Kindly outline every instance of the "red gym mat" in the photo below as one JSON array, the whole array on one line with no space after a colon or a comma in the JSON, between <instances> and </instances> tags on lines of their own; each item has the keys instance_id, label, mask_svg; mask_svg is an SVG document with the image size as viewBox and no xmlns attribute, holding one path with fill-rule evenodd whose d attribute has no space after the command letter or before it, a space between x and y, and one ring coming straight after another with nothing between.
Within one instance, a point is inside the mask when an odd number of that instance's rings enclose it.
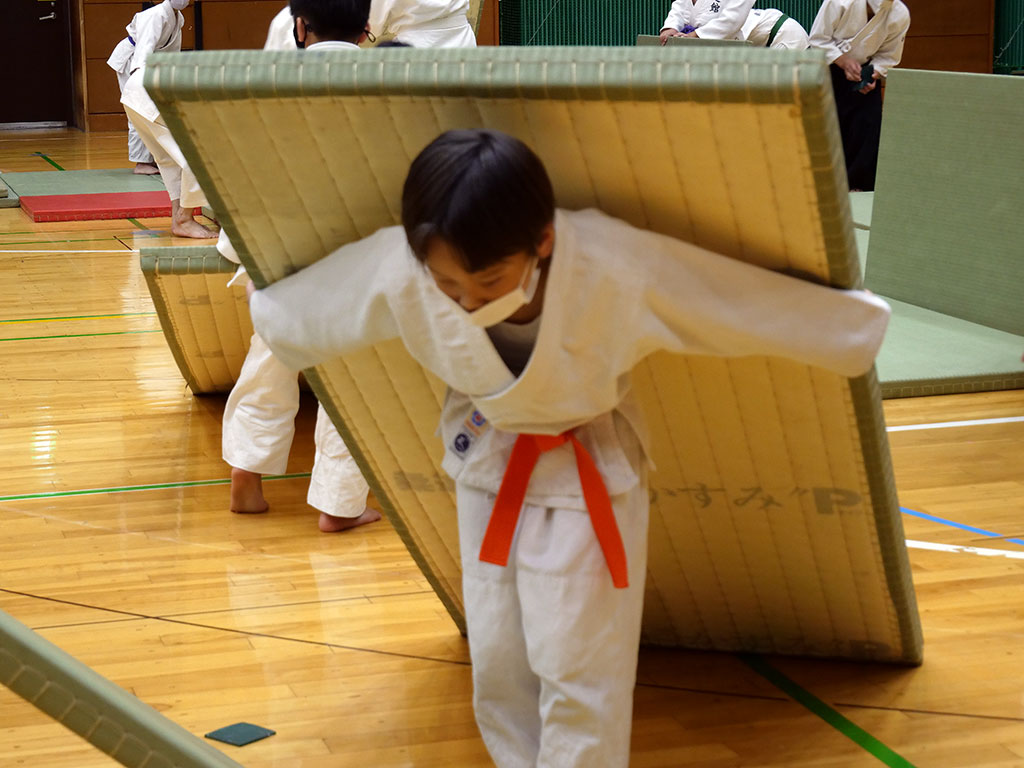
<instances>
[{"instance_id":1,"label":"red gym mat","mask_svg":"<svg viewBox=\"0 0 1024 768\"><path fill-rule=\"evenodd\" d=\"M144 192L131 192L22 196L20 200L22 209L36 222L157 217L171 216L170 200L166 191L148 191Z\"/></svg>"}]
</instances>

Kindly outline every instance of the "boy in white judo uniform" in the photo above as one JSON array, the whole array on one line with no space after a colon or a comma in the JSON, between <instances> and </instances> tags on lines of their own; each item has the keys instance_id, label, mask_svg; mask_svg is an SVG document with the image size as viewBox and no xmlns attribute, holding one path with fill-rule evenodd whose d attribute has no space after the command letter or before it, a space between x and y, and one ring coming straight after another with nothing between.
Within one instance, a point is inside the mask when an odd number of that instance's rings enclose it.
<instances>
[{"instance_id":1,"label":"boy in white judo uniform","mask_svg":"<svg viewBox=\"0 0 1024 768\"><path fill-rule=\"evenodd\" d=\"M521 141L491 131L451 131L438 137L412 162L402 194L402 225L384 229L251 296L253 322L277 356L296 370L386 339L400 337L413 357L450 386L441 420L445 471L455 480L467 626L473 666L475 715L489 752L500 768L620 768L627 765L646 564L648 497L644 424L630 390L630 373L639 360L658 350L724 356L779 355L855 377L870 370L888 321L888 305L863 291L835 290L760 269L630 225L595 210L556 212L551 184L539 159Z\"/></svg>"},{"instance_id":2,"label":"boy in white judo uniform","mask_svg":"<svg viewBox=\"0 0 1024 768\"><path fill-rule=\"evenodd\" d=\"M808 34L797 21L775 9L752 10L755 0L674 0L660 33L663 46L669 37L679 36L706 39L729 40L745 40L756 46L802 50L807 47Z\"/></svg>"},{"instance_id":3,"label":"boy in white judo uniform","mask_svg":"<svg viewBox=\"0 0 1024 768\"><path fill-rule=\"evenodd\" d=\"M193 209L207 205L206 198L180 150L160 116L159 111L145 90L143 84L146 55L140 55L144 51L137 51L129 64L130 72L123 85L121 101L130 122L157 165L171 201L171 233L177 236L203 239L216 237L218 232L206 228L193 218ZM177 47L166 50L180 50L180 37L184 19L179 9L187 6L189 0L166 0L145 13L156 11L147 21L147 34L162 40L169 36L177 36Z\"/></svg>"},{"instance_id":4,"label":"boy in white judo uniform","mask_svg":"<svg viewBox=\"0 0 1024 768\"><path fill-rule=\"evenodd\" d=\"M155 51L177 52L181 50L181 30L184 20L181 11L187 6L188 0L166 0L136 14L126 28L127 36L119 42L106 62L116 73L120 91L124 88L132 71L142 66L149 54ZM151 175L159 173L152 155L142 141L129 119L128 137L129 159L136 163L134 173Z\"/></svg>"},{"instance_id":5,"label":"boy in white judo uniform","mask_svg":"<svg viewBox=\"0 0 1024 768\"><path fill-rule=\"evenodd\" d=\"M824 50L830 67L850 189L867 191L874 189L881 127L882 101L880 85L889 69L899 64L910 23L910 14L905 4L899 0L824 0L811 27L810 46Z\"/></svg>"},{"instance_id":6,"label":"boy in white judo uniform","mask_svg":"<svg viewBox=\"0 0 1024 768\"><path fill-rule=\"evenodd\" d=\"M373 0L370 17L370 30L375 37L392 36L401 42L413 47L476 47L476 38L468 18L469 0Z\"/></svg>"},{"instance_id":7,"label":"boy in white judo uniform","mask_svg":"<svg viewBox=\"0 0 1024 768\"><path fill-rule=\"evenodd\" d=\"M297 374L277 360L257 333L253 334L241 373L228 398L222 421L222 457L231 467L230 509L239 513L261 513L270 509L262 490L262 475L284 474L295 430L294 421L300 402ZM306 503L319 511L318 528L324 532L337 532L380 520L380 512L366 506L369 486L322 405L318 405L314 438L316 449ZM358 43L365 39L371 0L295 0L271 21L265 50L293 50L300 45L309 50L358 50ZM230 261L239 261L223 229L217 247Z\"/></svg>"}]
</instances>

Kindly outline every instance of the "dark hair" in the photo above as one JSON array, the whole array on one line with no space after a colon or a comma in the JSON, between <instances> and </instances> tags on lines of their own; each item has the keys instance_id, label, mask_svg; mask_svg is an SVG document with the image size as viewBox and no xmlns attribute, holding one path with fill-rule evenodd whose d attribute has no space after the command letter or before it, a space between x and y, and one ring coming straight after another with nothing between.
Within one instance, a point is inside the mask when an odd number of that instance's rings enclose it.
<instances>
[{"instance_id":1,"label":"dark hair","mask_svg":"<svg viewBox=\"0 0 1024 768\"><path fill-rule=\"evenodd\" d=\"M395 47L412 47L410 44L402 42L396 39L384 41L374 46L378 48Z\"/></svg>"},{"instance_id":2,"label":"dark hair","mask_svg":"<svg viewBox=\"0 0 1024 768\"><path fill-rule=\"evenodd\" d=\"M337 40L354 42L366 29L372 0L290 0L289 4L293 18L302 16L309 30L322 40Z\"/></svg>"},{"instance_id":3,"label":"dark hair","mask_svg":"<svg viewBox=\"0 0 1024 768\"><path fill-rule=\"evenodd\" d=\"M490 130L454 130L443 133L422 150L411 165L404 185L402 199L402 222L413 251L421 262L432 238L441 238L459 254L468 272L478 272L519 251L532 252L540 242L544 228L554 219L554 196L550 181L542 162L527 145L512 136Z\"/></svg>"}]
</instances>

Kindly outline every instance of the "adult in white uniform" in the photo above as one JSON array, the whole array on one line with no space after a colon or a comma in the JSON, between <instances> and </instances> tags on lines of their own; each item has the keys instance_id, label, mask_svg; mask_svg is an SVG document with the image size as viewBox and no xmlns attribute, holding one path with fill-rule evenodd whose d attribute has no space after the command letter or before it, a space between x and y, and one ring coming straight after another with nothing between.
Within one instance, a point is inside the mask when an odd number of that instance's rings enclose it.
<instances>
[{"instance_id":1,"label":"adult in white uniform","mask_svg":"<svg viewBox=\"0 0 1024 768\"><path fill-rule=\"evenodd\" d=\"M142 65L149 54L155 51L177 52L181 50L181 28L184 20L180 11L186 7L188 0L167 0L134 15L132 21L126 26L127 36L117 44L107 62L117 75L119 90L123 91L132 71ZM129 120L128 134L129 160L136 162L135 173L150 175L159 173L152 156L135 129L133 123Z\"/></svg>"},{"instance_id":2,"label":"adult in white uniform","mask_svg":"<svg viewBox=\"0 0 1024 768\"><path fill-rule=\"evenodd\" d=\"M849 185L851 189L874 190L881 125L882 101L880 85L889 69L899 64L910 23L910 12L901 0L823 0L811 29L810 45L825 51L830 68L845 157ZM862 78L869 63L872 72L866 82Z\"/></svg>"},{"instance_id":3,"label":"adult in white uniform","mask_svg":"<svg viewBox=\"0 0 1024 768\"><path fill-rule=\"evenodd\" d=\"M278 361L258 334L254 333L240 375L228 398L222 421L222 457L232 468L230 498L231 510L241 513L260 513L269 508L262 489L262 475L284 474L295 430L294 421L301 400L296 373ZM321 404L317 409L314 463L306 502L320 512L318 526L323 532L338 532L381 519L379 511L366 507L369 488L350 452ZM332 7L300 1L293 3L298 16L292 17L292 6L286 6L271 22L264 50L295 50L300 42L308 50L358 50L358 43L365 39L370 0L343 0ZM222 229L217 249L233 262L240 261ZM328 39L329 34L342 34L347 40Z\"/></svg>"},{"instance_id":4,"label":"adult in white uniform","mask_svg":"<svg viewBox=\"0 0 1024 768\"><path fill-rule=\"evenodd\" d=\"M469 0L373 0L370 17L370 31L377 37L392 36L401 42L414 47L476 47L476 38L468 18Z\"/></svg>"},{"instance_id":5,"label":"adult in white uniform","mask_svg":"<svg viewBox=\"0 0 1024 768\"><path fill-rule=\"evenodd\" d=\"M388 227L251 296L253 323L284 363L299 370L389 338L401 338L412 356L449 385L440 428L445 447L444 469L455 481L476 720L498 767L594 768L627 766L645 570L648 505L644 422L630 392L630 372L638 361L657 350L725 356L778 355L855 377L870 369L888 319L888 305L866 292L829 289L735 261L667 237L634 228L595 210L556 212L550 183L539 159L516 139L486 130L443 133L414 160L403 190L402 227Z\"/></svg>"},{"instance_id":6,"label":"adult in white uniform","mask_svg":"<svg viewBox=\"0 0 1024 768\"><path fill-rule=\"evenodd\" d=\"M137 51L130 64L131 70L122 90L121 102L129 119L145 146L153 156L171 200L171 233L177 236L203 239L216 237L217 233L201 225L193 216L193 209L207 205L206 198L180 150L163 121L156 106L143 87L146 56L139 55L144 51ZM160 12L148 17L148 33L161 38L177 34L180 51L180 31L185 19L178 8L184 8L189 0L165 0L151 10Z\"/></svg>"}]
</instances>

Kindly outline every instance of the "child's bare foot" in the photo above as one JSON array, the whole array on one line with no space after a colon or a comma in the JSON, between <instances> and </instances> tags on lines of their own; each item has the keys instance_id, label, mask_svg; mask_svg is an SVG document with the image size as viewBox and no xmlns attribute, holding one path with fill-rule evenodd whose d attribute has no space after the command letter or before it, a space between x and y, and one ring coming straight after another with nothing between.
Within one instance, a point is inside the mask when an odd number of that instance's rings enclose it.
<instances>
[{"instance_id":1,"label":"child's bare foot","mask_svg":"<svg viewBox=\"0 0 1024 768\"><path fill-rule=\"evenodd\" d=\"M231 475L230 500L230 508L232 512L245 514L266 512L269 508L262 491L261 475L238 468L232 468Z\"/></svg>"},{"instance_id":2,"label":"child's bare foot","mask_svg":"<svg viewBox=\"0 0 1024 768\"><path fill-rule=\"evenodd\" d=\"M359 517L354 518L336 517L321 512L319 520L319 529L323 532L338 532L381 520L381 512L367 507Z\"/></svg>"},{"instance_id":3,"label":"child's bare foot","mask_svg":"<svg viewBox=\"0 0 1024 768\"><path fill-rule=\"evenodd\" d=\"M134 174L145 175L155 175L159 173L159 169L155 164L138 162L133 171Z\"/></svg>"}]
</instances>

